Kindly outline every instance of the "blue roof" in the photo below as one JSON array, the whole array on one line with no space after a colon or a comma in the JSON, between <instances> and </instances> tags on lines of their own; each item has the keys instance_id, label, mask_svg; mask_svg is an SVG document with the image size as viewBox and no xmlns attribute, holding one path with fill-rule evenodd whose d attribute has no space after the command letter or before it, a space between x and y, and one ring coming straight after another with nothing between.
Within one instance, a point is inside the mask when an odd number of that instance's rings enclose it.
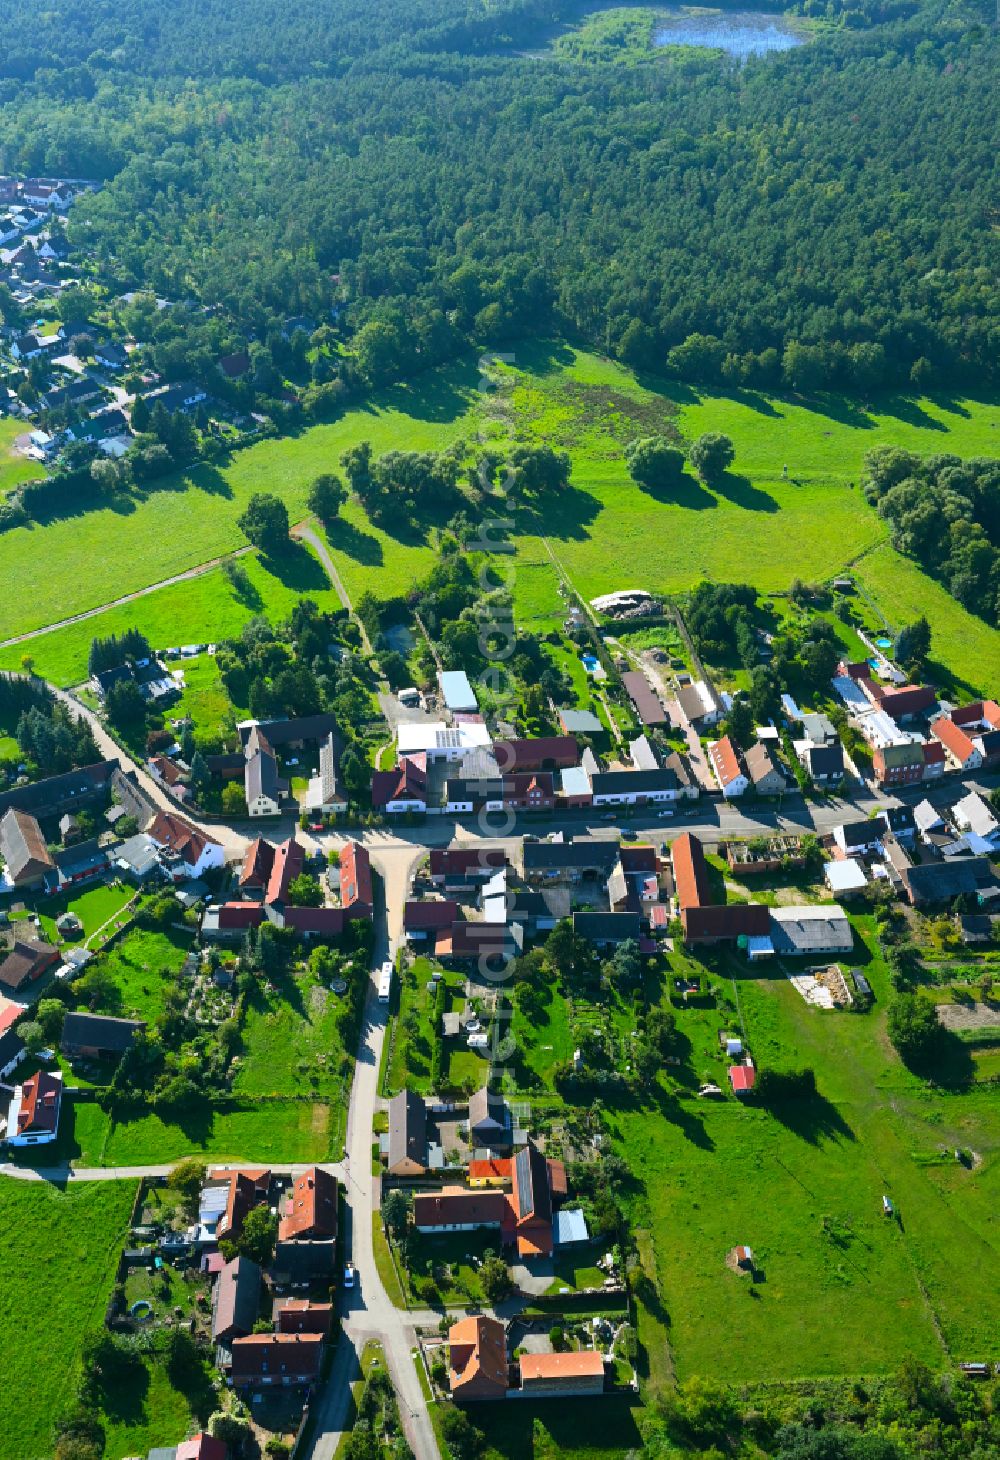
<instances>
[{"instance_id":1,"label":"blue roof","mask_svg":"<svg viewBox=\"0 0 1000 1460\"><path fill-rule=\"evenodd\" d=\"M585 1242L589 1240L589 1234L582 1209L563 1210L556 1213L554 1223L554 1240L557 1247L579 1242Z\"/></svg>"},{"instance_id":2,"label":"blue roof","mask_svg":"<svg viewBox=\"0 0 1000 1460\"><path fill-rule=\"evenodd\" d=\"M467 675L464 671L442 671L439 676L439 681L446 706L452 710L469 710L477 707L478 703Z\"/></svg>"}]
</instances>

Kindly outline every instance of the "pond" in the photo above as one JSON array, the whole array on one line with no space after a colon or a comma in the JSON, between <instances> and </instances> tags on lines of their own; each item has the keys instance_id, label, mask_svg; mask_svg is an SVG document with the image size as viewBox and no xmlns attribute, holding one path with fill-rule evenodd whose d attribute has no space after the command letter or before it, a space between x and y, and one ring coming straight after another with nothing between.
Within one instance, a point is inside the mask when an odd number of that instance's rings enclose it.
<instances>
[{"instance_id":1,"label":"pond","mask_svg":"<svg viewBox=\"0 0 1000 1460\"><path fill-rule=\"evenodd\" d=\"M659 47L678 45L702 47L721 50L742 62L753 56L785 51L803 44L804 36L793 28L781 15L754 11L726 11L681 7L659 10L652 43Z\"/></svg>"}]
</instances>

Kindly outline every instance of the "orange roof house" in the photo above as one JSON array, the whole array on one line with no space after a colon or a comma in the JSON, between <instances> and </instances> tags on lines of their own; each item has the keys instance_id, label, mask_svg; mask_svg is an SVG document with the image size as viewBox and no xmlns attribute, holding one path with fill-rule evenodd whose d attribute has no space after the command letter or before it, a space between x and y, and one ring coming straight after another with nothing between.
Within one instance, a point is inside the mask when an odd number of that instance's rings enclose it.
<instances>
[{"instance_id":1,"label":"orange roof house","mask_svg":"<svg viewBox=\"0 0 1000 1460\"><path fill-rule=\"evenodd\" d=\"M454 1324L449 1331L450 1365L450 1389L455 1402L504 1399L508 1389L508 1367L504 1326L499 1320L481 1314L467 1317Z\"/></svg>"}]
</instances>

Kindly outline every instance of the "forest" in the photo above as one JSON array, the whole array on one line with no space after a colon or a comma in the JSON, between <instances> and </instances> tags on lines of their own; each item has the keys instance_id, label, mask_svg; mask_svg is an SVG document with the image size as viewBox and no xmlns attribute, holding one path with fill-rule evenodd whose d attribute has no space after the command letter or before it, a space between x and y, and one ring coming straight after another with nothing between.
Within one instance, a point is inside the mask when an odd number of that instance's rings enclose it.
<instances>
[{"instance_id":1,"label":"forest","mask_svg":"<svg viewBox=\"0 0 1000 1460\"><path fill-rule=\"evenodd\" d=\"M843 391L864 397L884 386L949 389L996 379L1000 342L995 293L997 238L988 202L997 195L996 78L1000 45L985 5L970 1L826 6L808 45L739 66L695 50L627 66L566 62L544 48L557 23L579 9L553 0L313 0L292 9L268 0L157 3L54 0L42 14L25 0L0 2L0 163L6 171L92 178L103 186L70 215L70 236L111 291L142 288L211 310L172 311L168 379L198 373L210 319L228 340L272 341L288 316L307 315L325 330L319 375L372 385L410 375L466 348L553 329L581 339L637 368L733 385Z\"/></svg>"}]
</instances>

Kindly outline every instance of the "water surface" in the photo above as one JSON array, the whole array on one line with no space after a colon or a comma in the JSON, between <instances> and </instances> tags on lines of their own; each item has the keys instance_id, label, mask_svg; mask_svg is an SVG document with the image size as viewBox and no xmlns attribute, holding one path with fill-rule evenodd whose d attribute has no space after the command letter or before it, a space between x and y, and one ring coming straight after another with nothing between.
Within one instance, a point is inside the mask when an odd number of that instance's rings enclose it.
<instances>
[{"instance_id":1,"label":"water surface","mask_svg":"<svg viewBox=\"0 0 1000 1460\"><path fill-rule=\"evenodd\" d=\"M804 37L781 16L772 13L751 11L723 11L682 7L659 10L652 40L655 46L685 45L721 50L743 62L750 57L789 50L802 44Z\"/></svg>"}]
</instances>

